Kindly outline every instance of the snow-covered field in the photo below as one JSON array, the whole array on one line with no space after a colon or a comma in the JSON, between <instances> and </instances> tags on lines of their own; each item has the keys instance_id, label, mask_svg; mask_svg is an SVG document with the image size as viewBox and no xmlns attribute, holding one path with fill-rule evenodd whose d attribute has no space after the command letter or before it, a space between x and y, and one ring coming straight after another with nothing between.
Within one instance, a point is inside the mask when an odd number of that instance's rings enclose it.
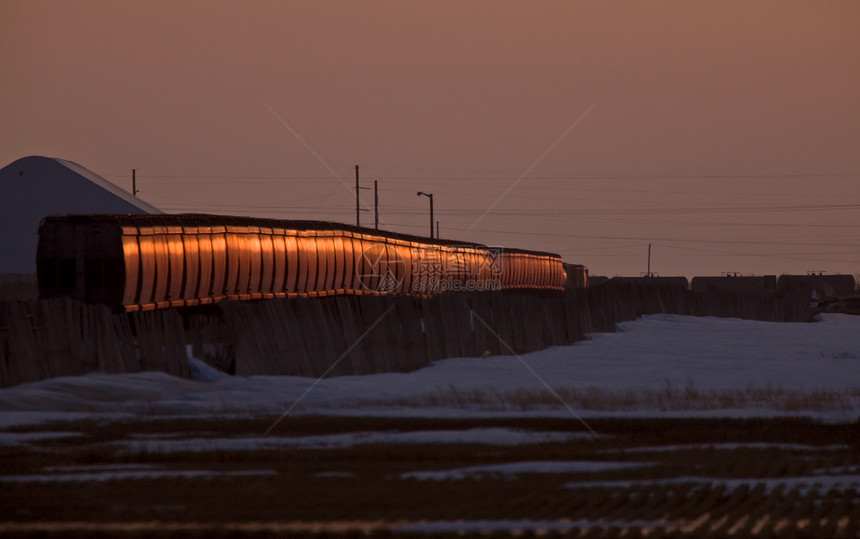
<instances>
[{"instance_id":1,"label":"snow-covered field","mask_svg":"<svg viewBox=\"0 0 860 539\"><path fill-rule=\"evenodd\" d=\"M227 529L304 534L343 531L425 533L505 533L622 529L644 533L654 529L722 535L772 535L815 527L820 536L851 536L860 529L856 424L860 409L860 317L827 314L814 323L770 323L656 314L618 325L616 333L592 334L583 342L524 355L448 359L414 372L316 379L272 376L230 377L190 357L192 379L179 379L160 373L66 377L0 389L0 451L9 468L0 476L0 505L11 508L0 532L86 531L100 529L108 533L149 528L204 534Z\"/></svg>"},{"instance_id":2,"label":"snow-covered field","mask_svg":"<svg viewBox=\"0 0 860 539\"><path fill-rule=\"evenodd\" d=\"M228 414L293 414L390 415L452 417L480 417L491 415L557 416L685 416L809 415L817 418L844 421L857 417L860 405L860 318L846 315L822 315L815 323L775 323L668 315L655 315L619 324L615 333L591 334L586 341L519 356L447 359L412 373L397 373L317 379L273 376L235 377L222 374L191 357L192 379L179 379L157 372L122 375L90 374L85 376L58 378L0 389L0 427L62 417L66 419L99 414L170 415Z\"/></svg>"}]
</instances>

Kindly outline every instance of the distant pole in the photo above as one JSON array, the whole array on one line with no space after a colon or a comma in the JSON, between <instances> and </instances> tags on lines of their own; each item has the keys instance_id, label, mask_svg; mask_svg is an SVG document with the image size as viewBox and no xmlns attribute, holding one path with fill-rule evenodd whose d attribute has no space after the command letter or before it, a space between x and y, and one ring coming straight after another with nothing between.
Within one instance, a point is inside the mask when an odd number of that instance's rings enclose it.
<instances>
[{"instance_id":1,"label":"distant pole","mask_svg":"<svg viewBox=\"0 0 860 539\"><path fill-rule=\"evenodd\" d=\"M427 196L430 200L430 239L434 239L434 225L435 221L434 216L434 201L433 194L431 193L418 192L416 196Z\"/></svg>"},{"instance_id":2,"label":"distant pole","mask_svg":"<svg viewBox=\"0 0 860 539\"><path fill-rule=\"evenodd\" d=\"M651 277L652 276L651 271L651 244L649 244L648 247L648 255L647 272L646 277Z\"/></svg>"},{"instance_id":3,"label":"distant pole","mask_svg":"<svg viewBox=\"0 0 860 539\"><path fill-rule=\"evenodd\" d=\"M136 196L139 191L136 187L136 169L133 169L132 173L133 187L133 196Z\"/></svg>"},{"instance_id":4,"label":"distant pole","mask_svg":"<svg viewBox=\"0 0 860 539\"><path fill-rule=\"evenodd\" d=\"M439 234L439 222L437 219L436 224L436 239L439 239L440 235Z\"/></svg>"},{"instance_id":5,"label":"distant pole","mask_svg":"<svg viewBox=\"0 0 860 539\"><path fill-rule=\"evenodd\" d=\"M434 237L433 230L434 226L434 201L433 194L430 194L429 199L430 197L430 238L433 239Z\"/></svg>"},{"instance_id":6,"label":"distant pole","mask_svg":"<svg viewBox=\"0 0 860 539\"><path fill-rule=\"evenodd\" d=\"M359 181L359 165L355 165L355 188L356 210L356 226L360 226L360 207L359 194L360 190Z\"/></svg>"},{"instance_id":7,"label":"distant pole","mask_svg":"<svg viewBox=\"0 0 860 539\"><path fill-rule=\"evenodd\" d=\"M378 181L374 179L374 202L375 224L375 229L378 230L379 228L379 212L378 205L379 207L378 188Z\"/></svg>"}]
</instances>

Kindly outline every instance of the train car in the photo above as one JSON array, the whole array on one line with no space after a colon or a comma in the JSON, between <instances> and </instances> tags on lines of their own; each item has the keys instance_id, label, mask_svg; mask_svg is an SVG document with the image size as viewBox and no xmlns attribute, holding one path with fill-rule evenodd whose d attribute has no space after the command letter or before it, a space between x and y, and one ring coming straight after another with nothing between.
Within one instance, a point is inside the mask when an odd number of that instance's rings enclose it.
<instances>
[{"instance_id":1,"label":"train car","mask_svg":"<svg viewBox=\"0 0 860 539\"><path fill-rule=\"evenodd\" d=\"M617 276L609 279L609 283L620 284L634 284L642 286L678 288L686 290L689 289L689 283L686 277L680 276L673 276L665 277L657 276L625 277Z\"/></svg>"},{"instance_id":2,"label":"train car","mask_svg":"<svg viewBox=\"0 0 860 539\"><path fill-rule=\"evenodd\" d=\"M856 282L853 275L845 274L834 274L830 275L814 273L804 275L780 275L776 284L779 294L795 294L806 297L812 297L813 292L822 297L831 296L848 296L854 294L856 290Z\"/></svg>"},{"instance_id":3,"label":"train car","mask_svg":"<svg viewBox=\"0 0 860 539\"><path fill-rule=\"evenodd\" d=\"M565 270L567 279L566 284L566 288L584 288L590 285L590 277L588 273L588 269L585 266L576 264L562 263L564 271Z\"/></svg>"},{"instance_id":4,"label":"train car","mask_svg":"<svg viewBox=\"0 0 860 539\"><path fill-rule=\"evenodd\" d=\"M607 276L598 276L588 275L587 284L588 287L592 287L604 285L608 284L611 278Z\"/></svg>"},{"instance_id":5,"label":"train car","mask_svg":"<svg viewBox=\"0 0 860 539\"><path fill-rule=\"evenodd\" d=\"M117 310L134 311L216 303L225 299L251 300L281 297L314 297L338 294L396 294L425 296L454 291L509 290L562 291L569 279L559 255L518 249L506 250L447 240L436 240L333 223L313 221L292 221L208 215L187 214L183 215L86 215L45 218L40 226L37 253L37 275L41 297L68 296L90 303L106 304Z\"/></svg>"},{"instance_id":6,"label":"train car","mask_svg":"<svg viewBox=\"0 0 860 539\"><path fill-rule=\"evenodd\" d=\"M749 276L733 275L732 274L721 276L697 276L692 278L691 283L691 290L702 293L724 293L758 295L765 295L775 293L777 279L775 275Z\"/></svg>"}]
</instances>

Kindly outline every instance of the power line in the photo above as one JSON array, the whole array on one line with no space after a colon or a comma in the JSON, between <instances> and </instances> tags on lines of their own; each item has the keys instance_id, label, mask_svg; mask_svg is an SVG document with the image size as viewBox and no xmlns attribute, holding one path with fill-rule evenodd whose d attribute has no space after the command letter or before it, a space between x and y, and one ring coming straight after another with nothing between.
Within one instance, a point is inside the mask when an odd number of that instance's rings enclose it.
<instances>
[{"instance_id":1,"label":"power line","mask_svg":"<svg viewBox=\"0 0 860 539\"><path fill-rule=\"evenodd\" d=\"M529 236L563 238L573 238L585 240L639 241L655 241L675 243L718 244L743 245L778 245L787 246L848 247L860 247L860 243L853 244L844 242L832 243L817 241L780 241L772 239L762 240L690 238L644 236L609 235L600 235L579 233L535 232L512 230L475 229L472 231L491 233L501 235ZM451 230L463 231L466 229L450 226Z\"/></svg>"},{"instance_id":2,"label":"power line","mask_svg":"<svg viewBox=\"0 0 860 539\"><path fill-rule=\"evenodd\" d=\"M544 180L675 180L698 179L772 179L795 178L799 179L860 177L860 172L844 172L840 173L809 173L799 174L795 173L777 174L726 174L722 175L714 174L666 175L580 175L526 176L523 181ZM388 178L380 176L384 181L401 183L415 181L462 181L466 180L489 181L506 181L517 180L519 176L415 176Z\"/></svg>"},{"instance_id":3,"label":"power line","mask_svg":"<svg viewBox=\"0 0 860 539\"><path fill-rule=\"evenodd\" d=\"M860 172L822 172L819 173L749 174L705 174L659 175L555 175L527 176L522 181L543 180L661 180L706 179L769 179L792 178L835 178L860 177ZM237 180L306 180L310 181L325 180L332 180L332 176L294 175L238 175L180 174L161 173L155 174L144 174L140 176L149 179L194 179L209 180L214 179ZM518 175L469 176L451 175L410 176L400 175L390 178L377 174L373 174L382 180L398 183L417 181L509 181L519 179ZM111 174L105 176L112 178L125 178L128 174Z\"/></svg>"},{"instance_id":4,"label":"power line","mask_svg":"<svg viewBox=\"0 0 860 539\"><path fill-rule=\"evenodd\" d=\"M654 208L580 209L518 209L494 210L492 214L498 216L601 216L626 215L666 215L681 214L752 213L815 211L837 211L856 210L860 209L860 204L824 204L810 205L757 206L684 207L672 208ZM449 208L438 212L448 215L473 214L482 210L474 208ZM414 213L414 208L400 207L387 208L391 213Z\"/></svg>"}]
</instances>

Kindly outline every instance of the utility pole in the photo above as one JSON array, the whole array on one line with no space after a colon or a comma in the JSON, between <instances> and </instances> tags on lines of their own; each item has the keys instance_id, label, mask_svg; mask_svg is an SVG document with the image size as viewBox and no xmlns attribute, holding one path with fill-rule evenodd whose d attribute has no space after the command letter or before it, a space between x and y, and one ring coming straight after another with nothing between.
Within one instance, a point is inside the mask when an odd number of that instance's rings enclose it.
<instances>
[{"instance_id":1,"label":"utility pole","mask_svg":"<svg viewBox=\"0 0 860 539\"><path fill-rule=\"evenodd\" d=\"M434 237L433 233L434 215L434 201L433 194L430 194L429 199L430 197L430 238L433 239Z\"/></svg>"},{"instance_id":2,"label":"utility pole","mask_svg":"<svg viewBox=\"0 0 860 539\"><path fill-rule=\"evenodd\" d=\"M378 186L378 181L374 179L374 203L375 225L375 229L378 230L379 228L379 209Z\"/></svg>"},{"instance_id":3,"label":"utility pole","mask_svg":"<svg viewBox=\"0 0 860 539\"><path fill-rule=\"evenodd\" d=\"M356 226L360 226L360 203L359 194L360 190L359 179L359 165L355 165L355 190L356 212Z\"/></svg>"},{"instance_id":4,"label":"utility pole","mask_svg":"<svg viewBox=\"0 0 860 539\"><path fill-rule=\"evenodd\" d=\"M359 165L355 165L355 188L356 210L356 226L360 227L360 211L370 211L368 210L362 210L360 207L360 189L371 189L368 187L360 187L359 170Z\"/></svg>"},{"instance_id":5,"label":"utility pole","mask_svg":"<svg viewBox=\"0 0 860 539\"><path fill-rule=\"evenodd\" d=\"M425 193L419 191L416 196L427 196L430 200L430 239L434 239L434 222L435 224L434 215L434 201L432 193Z\"/></svg>"},{"instance_id":6,"label":"utility pole","mask_svg":"<svg viewBox=\"0 0 860 539\"><path fill-rule=\"evenodd\" d=\"M437 219L436 224L436 239L438 239L440 238L439 231L439 222Z\"/></svg>"},{"instance_id":7,"label":"utility pole","mask_svg":"<svg viewBox=\"0 0 860 539\"><path fill-rule=\"evenodd\" d=\"M647 270L646 277L650 277L652 276L651 271L651 244L649 244L648 247L648 257Z\"/></svg>"},{"instance_id":8,"label":"utility pole","mask_svg":"<svg viewBox=\"0 0 860 539\"><path fill-rule=\"evenodd\" d=\"M132 192L135 197L139 191L136 187L136 169L133 169L132 172L133 188Z\"/></svg>"}]
</instances>

